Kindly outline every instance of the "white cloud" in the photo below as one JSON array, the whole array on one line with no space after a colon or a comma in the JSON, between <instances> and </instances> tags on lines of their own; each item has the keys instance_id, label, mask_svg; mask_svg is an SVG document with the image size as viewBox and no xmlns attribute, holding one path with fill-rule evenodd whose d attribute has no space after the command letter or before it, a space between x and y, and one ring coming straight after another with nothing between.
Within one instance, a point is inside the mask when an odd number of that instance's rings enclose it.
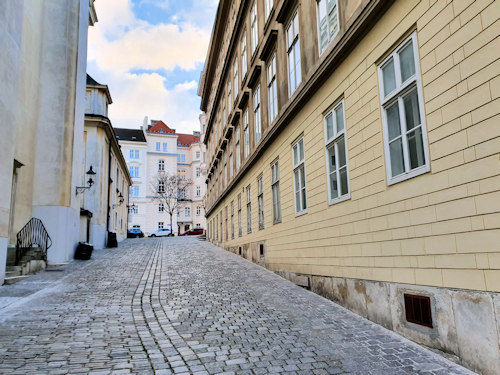
<instances>
[{"instance_id":1,"label":"white cloud","mask_svg":"<svg viewBox=\"0 0 500 375\"><path fill-rule=\"evenodd\" d=\"M130 0L103 0L95 3L99 22L89 30L89 50L88 57L90 74L98 81L109 86L114 103L109 108L109 115L115 127L139 127L145 115L155 119L160 119L178 131L187 132L198 129L199 105L200 101L197 95L197 82L191 81L180 83L169 90L165 85L167 78L159 73L150 73L134 74L133 71L144 70L151 71L170 72L177 68L184 70L194 70L197 63L203 62L205 58L211 30L203 30L190 23L179 25L166 23L153 25L136 18L133 12L133 6Z\"/></svg>"}]
</instances>

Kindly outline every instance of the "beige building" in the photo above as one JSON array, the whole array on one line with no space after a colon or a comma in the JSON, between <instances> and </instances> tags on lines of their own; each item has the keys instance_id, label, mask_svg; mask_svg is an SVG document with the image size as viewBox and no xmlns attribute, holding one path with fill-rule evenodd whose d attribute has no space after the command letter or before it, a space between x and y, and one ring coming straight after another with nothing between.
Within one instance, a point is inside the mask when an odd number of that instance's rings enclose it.
<instances>
[{"instance_id":1,"label":"beige building","mask_svg":"<svg viewBox=\"0 0 500 375\"><path fill-rule=\"evenodd\" d=\"M88 26L97 21L93 0L41 1L26 0L1 0L0 5L0 38L1 42L0 79L0 149L2 153L0 160L0 256L0 285L4 280L7 249L15 249L18 233L24 229L24 240L34 235L34 227L26 226L34 218L41 220L52 241L47 256L49 263L63 263L71 259L78 242L80 210L79 198L76 194L76 186L82 186L86 175L81 173L83 154L84 106L86 78L87 39Z\"/></svg>"},{"instance_id":2,"label":"beige building","mask_svg":"<svg viewBox=\"0 0 500 375\"><path fill-rule=\"evenodd\" d=\"M206 136L208 180L207 207L208 236L212 242L259 264L417 342L458 356L466 365L485 374L500 374L500 105L499 57L500 2L488 0L423 1L309 0L287 1L257 0L220 1L200 89L203 111L208 115Z\"/></svg>"},{"instance_id":3,"label":"beige building","mask_svg":"<svg viewBox=\"0 0 500 375\"><path fill-rule=\"evenodd\" d=\"M87 74L84 141L85 151L85 161L82 165L82 175L91 170L95 175L88 176L95 182L89 188L79 188L81 206L80 225L80 241L91 242L98 250L106 247L109 233L115 233L118 241L125 239L127 235L129 188L132 182L127 165L121 151L113 128L108 116L108 106L113 102L107 85L102 85Z\"/></svg>"}]
</instances>

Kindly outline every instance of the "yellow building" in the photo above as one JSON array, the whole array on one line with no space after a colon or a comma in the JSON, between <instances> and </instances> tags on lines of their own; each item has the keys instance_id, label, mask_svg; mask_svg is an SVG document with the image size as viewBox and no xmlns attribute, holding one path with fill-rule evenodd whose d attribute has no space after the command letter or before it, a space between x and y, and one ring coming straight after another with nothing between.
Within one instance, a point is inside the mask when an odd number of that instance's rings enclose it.
<instances>
[{"instance_id":1,"label":"yellow building","mask_svg":"<svg viewBox=\"0 0 500 375\"><path fill-rule=\"evenodd\" d=\"M500 2L491 0L419 1L317 0L279 1L265 0L221 0L218 9L200 89L207 125L206 135L208 180L207 207L208 238L213 242L263 266L419 343L459 356L466 365L485 374L500 374L500 104L500 38Z\"/></svg>"}]
</instances>

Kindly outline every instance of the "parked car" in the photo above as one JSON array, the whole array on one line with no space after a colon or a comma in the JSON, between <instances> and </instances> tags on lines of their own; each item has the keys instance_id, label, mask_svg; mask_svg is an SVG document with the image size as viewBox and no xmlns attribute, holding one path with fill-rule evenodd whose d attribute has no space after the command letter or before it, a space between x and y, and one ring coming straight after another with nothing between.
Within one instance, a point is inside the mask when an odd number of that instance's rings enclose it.
<instances>
[{"instance_id":1,"label":"parked car","mask_svg":"<svg viewBox=\"0 0 500 375\"><path fill-rule=\"evenodd\" d=\"M193 228L181 234L180 236L198 235L199 235L203 234L204 230L203 228Z\"/></svg>"},{"instance_id":2,"label":"parked car","mask_svg":"<svg viewBox=\"0 0 500 375\"><path fill-rule=\"evenodd\" d=\"M156 231L150 234L149 237L159 237L168 236L172 236L174 235L169 228L162 228L164 229L159 229Z\"/></svg>"},{"instance_id":3,"label":"parked car","mask_svg":"<svg viewBox=\"0 0 500 375\"><path fill-rule=\"evenodd\" d=\"M140 238L144 237L144 233L138 228L132 228L128 230L127 234L127 238L136 238L140 237Z\"/></svg>"}]
</instances>

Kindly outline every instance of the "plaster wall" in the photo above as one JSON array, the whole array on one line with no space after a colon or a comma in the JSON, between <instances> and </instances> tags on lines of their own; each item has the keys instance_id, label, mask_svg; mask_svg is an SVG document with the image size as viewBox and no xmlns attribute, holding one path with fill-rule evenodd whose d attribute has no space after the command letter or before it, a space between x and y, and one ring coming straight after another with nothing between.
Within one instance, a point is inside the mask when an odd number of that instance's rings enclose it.
<instances>
[{"instance_id":1,"label":"plaster wall","mask_svg":"<svg viewBox=\"0 0 500 375\"><path fill-rule=\"evenodd\" d=\"M0 286L3 285L5 279L5 275L7 258L7 248L9 243L8 238L0 238Z\"/></svg>"},{"instance_id":2,"label":"plaster wall","mask_svg":"<svg viewBox=\"0 0 500 375\"><path fill-rule=\"evenodd\" d=\"M106 246L107 233L105 225L95 224L91 222L90 229L90 240L94 247L94 249L104 249Z\"/></svg>"}]
</instances>

